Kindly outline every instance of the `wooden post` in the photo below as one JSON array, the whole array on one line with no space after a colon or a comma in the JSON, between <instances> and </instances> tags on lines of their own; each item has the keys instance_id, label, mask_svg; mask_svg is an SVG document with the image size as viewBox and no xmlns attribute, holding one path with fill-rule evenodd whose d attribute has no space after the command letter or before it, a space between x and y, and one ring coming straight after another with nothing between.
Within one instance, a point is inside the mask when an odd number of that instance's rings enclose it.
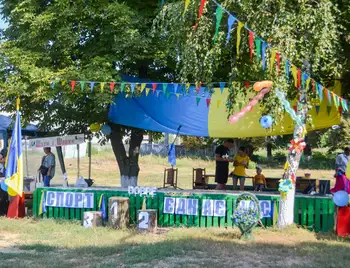
<instances>
[{"instance_id":1,"label":"wooden post","mask_svg":"<svg viewBox=\"0 0 350 268\"><path fill-rule=\"evenodd\" d=\"M155 232L157 227L157 210L151 209L147 209L149 210L138 210L137 213L137 225L138 231L143 232Z\"/></svg>"},{"instance_id":2,"label":"wooden post","mask_svg":"<svg viewBox=\"0 0 350 268\"><path fill-rule=\"evenodd\" d=\"M129 198L121 197L112 197L110 198L109 199L109 212L108 221L110 226L114 228L127 228L129 225L129 217L130 219L129 212Z\"/></svg>"},{"instance_id":3,"label":"wooden post","mask_svg":"<svg viewBox=\"0 0 350 268\"><path fill-rule=\"evenodd\" d=\"M86 228L92 228L102 226L102 212L98 211L85 211L84 214L83 222L83 226Z\"/></svg>"}]
</instances>

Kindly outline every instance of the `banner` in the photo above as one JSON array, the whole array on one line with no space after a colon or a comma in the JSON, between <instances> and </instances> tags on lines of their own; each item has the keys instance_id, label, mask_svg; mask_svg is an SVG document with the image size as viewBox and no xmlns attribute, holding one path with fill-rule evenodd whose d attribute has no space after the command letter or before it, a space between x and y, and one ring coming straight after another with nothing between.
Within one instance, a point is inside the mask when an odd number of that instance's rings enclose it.
<instances>
[{"instance_id":1,"label":"banner","mask_svg":"<svg viewBox=\"0 0 350 268\"><path fill-rule=\"evenodd\" d=\"M57 147L61 146L74 145L85 143L84 134L76 134L78 135L62 136L50 137L46 138L30 139L29 142L29 148L34 148L53 147Z\"/></svg>"},{"instance_id":2,"label":"banner","mask_svg":"<svg viewBox=\"0 0 350 268\"><path fill-rule=\"evenodd\" d=\"M92 192L85 193L77 192L60 192L48 191L46 194L45 206L55 207L74 208L88 208L93 209L94 207L94 193Z\"/></svg>"}]
</instances>

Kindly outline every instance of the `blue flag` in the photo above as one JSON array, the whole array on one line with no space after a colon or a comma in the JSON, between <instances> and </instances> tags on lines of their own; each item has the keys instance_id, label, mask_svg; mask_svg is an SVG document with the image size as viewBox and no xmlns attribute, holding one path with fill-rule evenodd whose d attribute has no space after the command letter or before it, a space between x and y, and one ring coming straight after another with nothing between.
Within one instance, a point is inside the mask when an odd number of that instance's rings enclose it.
<instances>
[{"instance_id":1,"label":"blue flag","mask_svg":"<svg viewBox=\"0 0 350 268\"><path fill-rule=\"evenodd\" d=\"M176 152L175 145L173 144L171 144L170 147L168 154L168 161L171 166L176 166Z\"/></svg>"}]
</instances>

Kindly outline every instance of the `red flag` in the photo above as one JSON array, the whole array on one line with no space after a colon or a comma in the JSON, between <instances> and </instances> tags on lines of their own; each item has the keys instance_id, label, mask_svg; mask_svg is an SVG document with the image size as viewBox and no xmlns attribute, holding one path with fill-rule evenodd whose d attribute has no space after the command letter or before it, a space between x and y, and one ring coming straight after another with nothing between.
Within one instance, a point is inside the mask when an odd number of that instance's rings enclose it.
<instances>
[{"instance_id":1,"label":"red flag","mask_svg":"<svg viewBox=\"0 0 350 268\"><path fill-rule=\"evenodd\" d=\"M156 92L157 84L152 83L154 84L152 84L152 90L154 94Z\"/></svg>"},{"instance_id":2,"label":"red flag","mask_svg":"<svg viewBox=\"0 0 350 268\"><path fill-rule=\"evenodd\" d=\"M208 98L206 99L207 107L209 107L211 100L212 99Z\"/></svg>"},{"instance_id":3,"label":"red flag","mask_svg":"<svg viewBox=\"0 0 350 268\"><path fill-rule=\"evenodd\" d=\"M298 88L299 90L301 86L301 71L299 68L297 71Z\"/></svg>"},{"instance_id":4,"label":"red flag","mask_svg":"<svg viewBox=\"0 0 350 268\"><path fill-rule=\"evenodd\" d=\"M73 80L71 82L71 86L73 93L74 91L74 90L76 82L77 81Z\"/></svg>"},{"instance_id":5,"label":"red flag","mask_svg":"<svg viewBox=\"0 0 350 268\"><path fill-rule=\"evenodd\" d=\"M110 92L113 93L115 85L115 82L110 82Z\"/></svg>"},{"instance_id":6,"label":"red flag","mask_svg":"<svg viewBox=\"0 0 350 268\"><path fill-rule=\"evenodd\" d=\"M293 106L294 111L297 112L297 106Z\"/></svg>"},{"instance_id":7,"label":"red flag","mask_svg":"<svg viewBox=\"0 0 350 268\"><path fill-rule=\"evenodd\" d=\"M247 81L245 82L244 83L247 90L250 86L250 82L248 81Z\"/></svg>"},{"instance_id":8,"label":"red flag","mask_svg":"<svg viewBox=\"0 0 350 268\"><path fill-rule=\"evenodd\" d=\"M316 81L312 80L312 89L314 92L315 88L315 82Z\"/></svg>"},{"instance_id":9,"label":"red flag","mask_svg":"<svg viewBox=\"0 0 350 268\"><path fill-rule=\"evenodd\" d=\"M251 31L249 31L249 48L251 61L253 56L253 51L254 37L254 33Z\"/></svg>"},{"instance_id":10,"label":"red flag","mask_svg":"<svg viewBox=\"0 0 350 268\"><path fill-rule=\"evenodd\" d=\"M280 53L276 53L277 67L277 73L278 77L280 73L280 60L281 54Z\"/></svg>"},{"instance_id":11,"label":"red flag","mask_svg":"<svg viewBox=\"0 0 350 268\"><path fill-rule=\"evenodd\" d=\"M339 105L338 111L341 115L343 111L343 108L340 106Z\"/></svg>"},{"instance_id":12,"label":"red flag","mask_svg":"<svg viewBox=\"0 0 350 268\"><path fill-rule=\"evenodd\" d=\"M203 12L204 6L206 2L206 0L201 0L201 4L200 4L198 16L198 20L194 27L195 28L198 26L199 20L201 17Z\"/></svg>"}]
</instances>

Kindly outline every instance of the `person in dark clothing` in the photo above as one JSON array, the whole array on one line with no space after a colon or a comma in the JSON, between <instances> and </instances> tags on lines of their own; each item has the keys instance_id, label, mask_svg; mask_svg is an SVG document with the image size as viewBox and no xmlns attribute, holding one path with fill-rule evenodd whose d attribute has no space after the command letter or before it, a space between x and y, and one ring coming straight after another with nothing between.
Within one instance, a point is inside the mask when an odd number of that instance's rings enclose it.
<instances>
[{"instance_id":1,"label":"person in dark clothing","mask_svg":"<svg viewBox=\"0 0 350 268\"><path fill-rule=\"evenodd\" d=\"M227 139L224 143L224 144L217 147L215 151L216 161L216 165L215 182L217 182L216 190L223 190L226 188L226 184L228 179L229 167L229 163L234 161L233 160L230 156L230 150L233 146L233 140L231 139Z\"/></svg>"}]
</instances>

